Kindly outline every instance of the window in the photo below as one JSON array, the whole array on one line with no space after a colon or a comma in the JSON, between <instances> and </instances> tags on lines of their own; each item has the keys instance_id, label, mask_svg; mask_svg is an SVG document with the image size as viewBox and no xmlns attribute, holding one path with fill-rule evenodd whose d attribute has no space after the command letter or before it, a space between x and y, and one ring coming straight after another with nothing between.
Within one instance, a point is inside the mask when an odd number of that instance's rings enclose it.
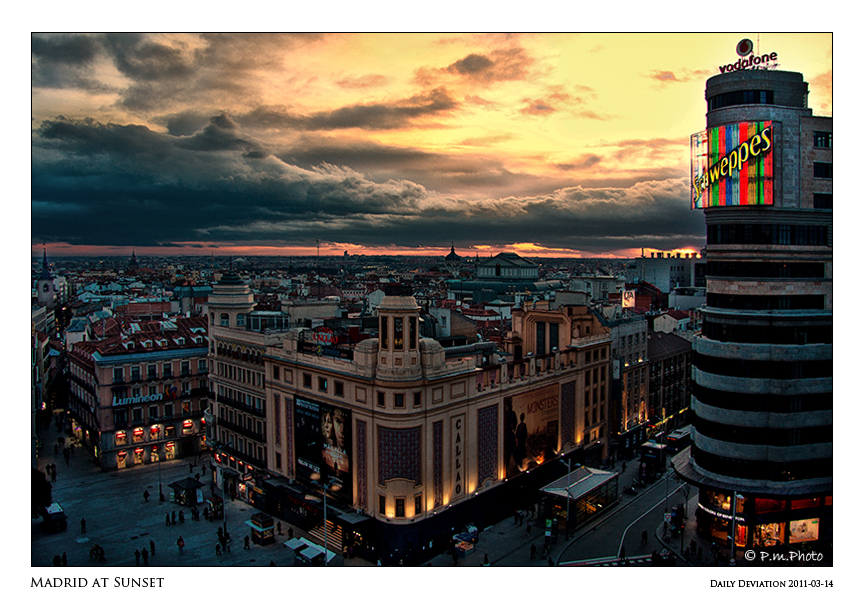
<instances>
[{"instance_id":1,"label":"window","mask_svg":"<svg viewBox=\"0 0 865 600\"><path fill-rule=\"evenodd\" d=\"M344 383L340 381L335 381L334 386L334 393L335 395L340 397L344 396Z\"/></svg>"},{"instance_id":2,"label":"window","mask_svg":"<svg viewBox=\"0 0 865 600\"><path fill-rule=\"evenodd\" d=\"M814 209L832 209L832 193L814 193Z\"/></svg>"},{"instance_id":3,"label":"window","mask_svg":"<svg viewBox=\"0 0 865 600\"><path fill-rule=\"evenodd\" d=\"M157 370L156 365L148 365L147 368L147 375L148 379L155 379L157 376Z\"/></svg>"},{"instance_id":4,"label":"window","mask_svg":"<svg viewBox=\"0 0 865 600\"><path fill-rule=\"evenodd\" d=\"M323 377L319 377L318 380L318 391L327 393L327 379Z\"/></svg>"},{"instance_id":5,"label":"window","mask_svg":"<svg viewBox=\"0 0 865 600\"><path fill-rule=\"evenodd\" d=\"M224 327L229 327L230 323L229 321L229 317L228 313L221 313L220 316L220 325Z\"/></svg>"},{"instance_id":6,"label":"window","mask_svg":"<svg viewBox=\"0 0 865 600\"><path fill-rule=\"evenodd\" d=\"M405 517L405 498L397 498L395 501L395 513L396 517Z\"/></svg>"},{"instance_id":7,"label":"window","mask_svg":"<svg viewBox=\"0 0 865 600\"><path fill-rule=\"evenodd\" d=\"M823 178L832 179L832 163L820 162L814 162L814 178Z\"/></svg>"},{"instance_id":8,"label":"window","mask_svg":"<svg viewBox=\"0 0 865 600\"><path fill-rule=\"evenodd\" d=\"M377 393L377 405L381 407L385 407L385 393L380 391L378 392Z\"/></svg>"},{"instance_id":9,"label":"window","mask_svg":"<svg viewBox=\"0 0 865 600\"><path fill-rule=\"evenodd\" d=\"M383 316L380 319L380 329L379 333L380 343L381 349L386 350L388 349L388 328L387 317Z\"/></svg>"},{"instance_id":10,"label":"window","mask_svg":"<svg viewBox=\"0 0 865 600\"><path fill-rule=\"evenodd\" d=\"M273 380L277 381L280 380L280 369L281 368L276 365L274 365L272 369L272 374Z\"/></svg>"},{"instance_id":11,"label":"window","mask_svg":"<svg viewBox=\"0 0 865 600\"><path fill-rule=\"evenodd\" d=\"M190 401L185 401L181 403L182 415L184 416L188 416L191 412L191 405Z\"/></svg>"},{"instance_id":12,"label":"window","mask_svg":"<svg viewBox=\"0 0 865 600\"><path fill-rule=\"evenodd\" d=\"M418 391L419 392L414 392L413 398L413 403L414 407L418 407L421 406L422 402L422 393Z\"/></svg>"},{"instance_id":13,"label":"window","mask_svg":"<svg viewBox=\"0 0 865 600\"><path fill-rule=\"evenodd\" d=\"M386 497L383 495L379 495L379 514L385 515L386 503Z\"/></svg>"},{"instance_id":14,"label":"window","mask_svg":"<svg viewBox=\"0 0 865 600\"><path fill-rule=\"evenodd\" d=\"M275 453L275 466L277 470L281 470L282 466L282 462L281 455L280 453Z\"/></svg>"},{"instance_id":15,"label":"window","mask_svg":"<svg viewBox=\"0 0 865 600\"><path fill-rule=\"evenodd\" d=\"M148 409L148 417L151 421L152 420L158 419L158 406L150 406Z\"/></svg>"},{"instance_id":16,"label":"window","mask_svg":"<svg viewBox=\"0 0 865 600\"><path fill-rule=\"evenodd\" d=\"M173 373L172 364L170 363L164 363L163 366L163 377L171 377Z\"/></svg>"},{"instance_id":17,"label":"window","mask_svg":"<svg viewBox=\"0 0 865 600\"><path fill-rule=\"evenodd\" d=\"M124 382L124 375L123 368L115 368L113 371L113 383L120 383Z\"/></svg>"},{"instance_id":18,"label":"window","mask_svg":"<svg viewBox=\"0 0 865 600\"><path fill-rule=\"evenodd\" d=\"M311 374L306 373L302 373L302 383L303 387L307 388L311 388L312 386L312 378Z\"/></svg>"},{"instance_id":19,"label":"window","mask_svg":"<svg viewBox=\"0 0 865 600\"><path fill-rule=\"evenodd\" d=\"M394 350L403 350L403 317L395 317L393 321L394 325Z\"/></svg>"},{"instance_id":20,"label":"window","mask_svg":"<svg viewBox=\"0 0 865 600\"><path fill-rule=\"evenodd\" d=\"M399 408L403 408L405 405L405 400L404 402L405 395L402 393L397 393L395 394L394 395L394 403L395 407Z\"/></svg>"},{"instance_id":21,"label":"window","mask_svg":"<svg viewBox=\"0 0 865 600\"><path fill-rule=\"evenodd\" d=\"M136 423L143 421L143 413L142 408L138 407L132 409L132 421Z\"/></svg>"},{"instance_id":22,"label":"window","mask_svg":"<svg viewBox=\"0 0 865 600\"><path fill-rule=\"evenodd\" d=\"M115 428L125 428L127 425L128 410L124 409L122 410L114 410L113 415L114 424Z\"/></svg>"},{"instance_id":23,"label":"window","mask_svg":"<svg viewBox=\"0 0 865 600\"><path fill-rule=\"evenodd\" d=\"M190 366L189 361L182 361L181 364L181 374L182 376L186 376L190 374Z\"/></svg>"},{"instance_id":24,"label":"window","mask_svg":"<svg viewBox=\"0 0 865 600\"><path fill-rule=\"evenodd\" d=\"M166 418L175 416L174 415L174 408L173 404L165 404L163 408L163 413Z\"/></svg>"},{"instance_id":25,"label":"window","mask_svg":"<svg viewBox=\"0 0 865 600\"><path fill-rule=\"evenodd\" d=\"M415 496L415 515L418 515L422 513L422 495L419 495Z\"/></svg>"},{"instance_id":26,"label":"window","mask_svg":"<svg viewBox=\"0 0 865 600\"><path fill-rule=\"evenodd\" d=\"M417 317L409 317L409 350L415 350L417 345Z\"/></svg>"},{"instance_id":27,"label":"window","mask_svg":"<svg viewBox=\"0 0 865 600\"><path fill-rule=\"evenodd\" d=\"M131 373L130 380L133 381L139 381L141 378L141 371L139 366L133 366L130 370L130 375Z\"/></svg>"},{"instance_id":28,"label":"window","mask_svg":"<svg viewBox=\"0 0 865 600\"><path fill-rule=\"evenodd\" d=\"M198 373L206 373L207 371L207 360L205 359L199 359L198 362Z\"/></svg>"},{"instance_id":29,"label":"window","mask_svg":"<svg viewBox=\"0 0 865 600\"><path fill-rule=\"evenodd\" d=\"M832 132L820 132L814 131L814 146L820 148L832 148Z\"/></svg>"}]
</instances>

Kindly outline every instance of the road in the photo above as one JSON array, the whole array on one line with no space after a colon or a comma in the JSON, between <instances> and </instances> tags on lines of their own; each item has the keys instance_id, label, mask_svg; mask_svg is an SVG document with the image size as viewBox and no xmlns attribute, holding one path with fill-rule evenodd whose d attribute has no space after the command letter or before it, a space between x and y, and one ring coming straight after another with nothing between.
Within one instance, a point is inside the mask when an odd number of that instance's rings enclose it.
<instances>
[{"instance_id":1,"label":"road","mask_svg":"<svg viewBox=\"0 0 865 600\"><path fill-rule=\"evenodd\" d=\"M627 557L650 555L654 551L661 552L665 548L657 538L656 531L664 519L664 513L669 511L674 504L683 503L685 499L684 490L689 493L689 503L694 502L697 493L696 489L688 488L672 477L672 471L668 470L664 478L646 488L639 489L636 496L624 495L618 506L613 508L612 512L581 529L568 541L559 543L554 552L558 564L566 564L570 562L618 558L623 548ZM642 533L646 532L647 540L645 544L641 543Z\"/></svg>"}]
</instances>

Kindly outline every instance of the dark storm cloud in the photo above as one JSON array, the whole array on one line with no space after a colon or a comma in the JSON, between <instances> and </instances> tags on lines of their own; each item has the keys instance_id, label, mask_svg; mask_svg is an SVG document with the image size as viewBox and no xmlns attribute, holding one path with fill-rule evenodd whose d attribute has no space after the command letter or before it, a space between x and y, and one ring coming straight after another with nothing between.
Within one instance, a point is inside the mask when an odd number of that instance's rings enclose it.
<instances>
[{"instance_id":1,"label":"dark storm cloud","mask_svg":"<svg viewBox=\"0 0 865 600\"><path fill-rule=\"evenodd\" d=\"M110 87L98 81L91 76L90 69L103 52L98 40L89 35L76 34L53 36L42 36L34 34L31 38L31 83L34 88L74 88L101 92L110 91Z\"/></svg>"},{"instance_id":2,"label":"dark storm cloud","mask_svg":"<svg viewBox=\"0 0 865 600\"><path fill-rule=\"evenodd\" d=\"M277 127L298 130L319 130L323 131L356 128L370 130L381 130L398 129L410 126L425 118L446 116L458 108L458 104L445 88L440 87L420 94L386 103L372 103L351 105L328 111L322 111L306 115L297 114L284 107L260 107L236 118L245 126L262 128Z\"/></svg>"},{"instance_id":3,"label":"dark storm cloud","mask_svg":"<svg viewBox=\"0 0 865 600\"><path fill-rule=\"evenodd\" d=\"M104 245L149 245L185 243L306 245L317 238L331 242L376 245L439 246L444 232L459 245L533 242L550 247L568 247L591 252L605 252L626 246L654 246L652 236L666 235L686 246L700 243L702 215L689 210L687 185L684 178L612 188L565 187L554 192L499 199L457 200L403 178L376 182L356 170L323 162L303 166L277 157L226 115L218 115L191 136L176 136L152 131L145 127L104 124L89 120L56 119L42 123L33 139L32 233L36 243L50 241ZM491 187L515 174L466 161L450 173L452 178L489 179ZM438 157L407 153L401 159L408 162ZM315 160L328 157L323 148Z\"/></svg>"}]
</instances>

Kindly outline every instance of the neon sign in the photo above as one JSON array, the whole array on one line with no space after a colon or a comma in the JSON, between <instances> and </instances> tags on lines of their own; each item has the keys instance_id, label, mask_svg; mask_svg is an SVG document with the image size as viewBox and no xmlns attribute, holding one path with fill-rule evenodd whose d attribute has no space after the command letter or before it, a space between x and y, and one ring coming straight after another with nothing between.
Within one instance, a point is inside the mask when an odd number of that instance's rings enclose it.
<instances>
[{"instance_id":1,"label":"neon sign","mask_svg":"<svg viewBox=\"0 0 865 600\"><path fill-rule=\"evenodd\" d=\"M774 131L771 121L737 123L715 127L693 135L691 139L692 199L692 208L699 209L720 206L773 205L774 149Z\"/></svg>"}]
</instances>

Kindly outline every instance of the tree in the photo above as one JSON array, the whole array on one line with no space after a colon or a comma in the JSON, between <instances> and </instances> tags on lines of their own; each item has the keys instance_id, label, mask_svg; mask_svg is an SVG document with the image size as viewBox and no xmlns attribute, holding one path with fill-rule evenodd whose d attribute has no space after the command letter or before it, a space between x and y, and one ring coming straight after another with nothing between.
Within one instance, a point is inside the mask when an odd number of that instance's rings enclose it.
<instances>
[{"instance_id":1,"label":"tree","mask_svg":"<svg viewBox=\"0 0 865 600\"><path fill-rule=\"evenodd\" d=\"M51 486L45 473L33 467L31 482L31 513L33 518L38 517L52 502Z\"/></svg>"}]
</instances>

